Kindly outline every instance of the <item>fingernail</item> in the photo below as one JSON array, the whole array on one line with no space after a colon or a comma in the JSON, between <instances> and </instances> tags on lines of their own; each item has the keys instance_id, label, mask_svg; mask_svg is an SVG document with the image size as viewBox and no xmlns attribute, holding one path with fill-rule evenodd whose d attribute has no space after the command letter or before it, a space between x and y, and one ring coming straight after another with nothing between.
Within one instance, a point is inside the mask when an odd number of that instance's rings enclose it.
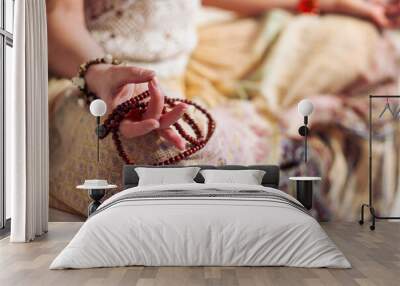
<instances>
[{"instance_id":1,"label":"fingernail","mask_svg":"<svg viewBox=\"0 0 400 286\"><path fill-rule=\"evenodd\" d=\"M194 111L194 107L190 105L186 104L185 105L184 111L187 112L192 113Z\"/></svg>"},{"instance_id":2,"label":"fingernail","mask_svg":"<svg viewBox=\"0 0 400 286\"><path fill-rule=\"evenodd\" d=\"M154 89L158 89L158 87L156 83L155 84L154 80L151 80L149 84L149 86L153 88Z\"/></svg>"},{"instance_id":3,"label":"fingernail","mask_svg":"<svg viewBox=\"0 0 400 286\"><path fill-rule=\"evenodd\" d=\"M154 122L152 122L152 125L153 129L158 129L160 127L160 123L159 122L154 120Z\"/></svg>"},{"instance_id":4,"label":"fingernail","mask_svg":"<svg viewBox=\"0 0 400 286\"><path fill-rule=\"evenodd\" d=\"M157 86L158 88L159 82L158 80L157 77L154 77L152 80L152 82L156 88Z\"/></svg>"},{"instance_id":5,"label":"fingernail","mask_svg":"<svg viewBox=\"0 0 400 286\"><path fill-rule=\"evenodd\" d=\"M182 151L186 149L186 143L182 142L179 146L178 150L179 149Z\"/></svg>"}]
</instances>

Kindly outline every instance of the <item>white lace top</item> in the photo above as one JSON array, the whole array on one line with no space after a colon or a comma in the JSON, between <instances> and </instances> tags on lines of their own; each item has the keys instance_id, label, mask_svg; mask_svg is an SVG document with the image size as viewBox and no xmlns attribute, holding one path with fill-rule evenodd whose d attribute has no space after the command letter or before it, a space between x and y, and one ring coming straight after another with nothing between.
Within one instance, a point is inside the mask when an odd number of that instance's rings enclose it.
<instances>
[{"instance_id":1,"label":"white lace top","mask_svg":"<svg viewBox=\"0 0 400 286\"><path fill-rule=\"evenodd\" d=\"M200 5L199 0L85 0L85 9L87 26L92 35L104 49L108 53L125 60L133 64L154 69L159 76L171 76L183 74L189 55L197 43L196 32L196 15Z\"/></svg>"}]
</instances>

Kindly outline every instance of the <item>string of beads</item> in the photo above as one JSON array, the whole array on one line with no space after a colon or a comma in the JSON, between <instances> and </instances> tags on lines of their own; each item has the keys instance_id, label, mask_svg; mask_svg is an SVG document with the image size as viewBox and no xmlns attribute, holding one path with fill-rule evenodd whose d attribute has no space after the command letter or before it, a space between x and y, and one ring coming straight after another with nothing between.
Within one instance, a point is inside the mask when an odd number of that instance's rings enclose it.
<instances>
[{"instance_id":1,"label":"string of beads","mask_svg":"<svg viewBox=\"0 0 400 286\"><path fill-rule=\"evenodd\" d=\"M211 115L201 106L189 100L176 98L165 97L164 106L162 113L164 114L170 109L177 105L175 104L181 102L192 106L203 114L208 119L207 131L204 137L201 131L195 120L186 113L182 116L183 121L190 127L194 134L194 137L186 132L180 123L176 122L173 126L181 137L189 144L189 148L176 155L159 162L155 162L151 165L166 165L175 164L180 161L185 159L202 149L210 139L215 130L216 124ZM96 131L100 139L105 138L108 134L112 133L112 137L119 155L127 164L134 164L133 160L129 158L122 144L120 137L119 127L123 119L128 118L139 120L146 111L148 107L148 99L150 95L149 91L146 91L117 106L105 121L103 125L99 126ZM90 91L85 80L85 75L91 66L99 64L105 64L120 65L121 61L113 58L112 55L107 55L102 58L96 58L80 65L77 76L73 77L72 81L82 92L85 96L86 102L89 105L94 100L98 98L94 92Z\"/></svg>"},{"instance_id":2,"label":"string of beads","mask_svg":"<svg viewBox=\"0 0 400 286\"><path fill-rule=\"evenodd\" d=\"M188 143L190 147L176 155L159 162L155 162L150 165L155 165L159 166L164 165L171 165L187 158L205 147L215 130L216 124L210 113L199 105L189 100L185 99L165 97L165 105L162 112L163 114L175 106L179 102L192 106L206 117L208 121L206 133L204 137L201 131L195 120L186 113L182 117L183 121L192 129L194 136L192 136L185 131L181 124L177 122L172 125L180 135ZM117 106L100 127L97 131L101 140L111 133L119 156L128 164L134 164L135 162L127 155L120 138L119 126L122 120L132 115L139 114L139 117L145 113L148 107L148 101L144 101L151 96L148 90Z\"/></svg>"}]
</instances>

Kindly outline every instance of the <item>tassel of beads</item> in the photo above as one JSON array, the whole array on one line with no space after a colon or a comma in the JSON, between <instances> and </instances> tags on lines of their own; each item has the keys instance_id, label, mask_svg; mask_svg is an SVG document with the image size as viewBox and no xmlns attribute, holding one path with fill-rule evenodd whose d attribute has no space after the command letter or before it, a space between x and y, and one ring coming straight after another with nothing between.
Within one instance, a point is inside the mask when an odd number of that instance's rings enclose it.
<instances>
[{"instance_id":1,"label":"tassel of beads","mask_svg":"<svg viewBox=\"0 0 400 286\"><path fill-rule=\"evenodd\" d=\"M175 164L182 160L186 159L197 152L204 148L210 139L214 132L216 127L216 123L209 112L199 105L189 100L176 98L165 97L165 105L172 109L178 101L192 106L203 114L208 119L207 131L204 137L201 131L195 120L185 113L182 117L183 121L190 127L195 135L194 137L188 134L178 122L174 123L173 126L182 137L190 144L189 148L178 154L160 162L156 162L152 164L158 166ZM105 121L101 128L99 135L101 139L105 138L109 133L112 133L112 137L118 153L121 158L128 164L135 164L128 156L122 145L120 137L119 128L121 121L133 112L138 112L141 116L145 113L148 107L148 102L144 102L142 101L150 96L149 91L146 91L117 106ZM163 113L167 111L164 106Z\"/></svg>"}]
</instances>

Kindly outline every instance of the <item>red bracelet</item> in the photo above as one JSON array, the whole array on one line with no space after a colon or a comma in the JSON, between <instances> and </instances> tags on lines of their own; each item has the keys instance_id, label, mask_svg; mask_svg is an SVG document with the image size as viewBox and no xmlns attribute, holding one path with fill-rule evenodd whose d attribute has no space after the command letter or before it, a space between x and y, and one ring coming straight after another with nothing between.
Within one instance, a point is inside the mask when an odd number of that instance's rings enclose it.
<instances>
[{"instance_id":1,"label":"red bracelet","mask_svg":"<svg viewBox=\"0 0 400 286\"><path fill-rule=\"evenodd\" d=\"M317 0L299 0L297 7L298 12L303 13L308 13L317 14L319 11L319 1Z\"/></svg>"}]
</instances>

